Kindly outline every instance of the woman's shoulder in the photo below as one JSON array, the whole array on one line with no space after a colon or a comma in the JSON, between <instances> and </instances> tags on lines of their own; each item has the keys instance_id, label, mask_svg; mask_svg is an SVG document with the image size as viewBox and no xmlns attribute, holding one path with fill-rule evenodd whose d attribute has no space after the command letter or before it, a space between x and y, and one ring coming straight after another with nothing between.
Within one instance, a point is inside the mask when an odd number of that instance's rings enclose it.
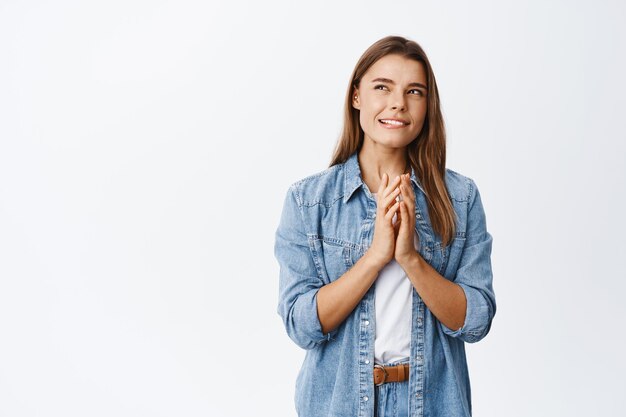
<instances>
[{"instance_id":1,"label":"woman's shoulder","mask_svg":"<svg viewBox=\"0 0 626 417\"><path fill-rule=\"evenodd\" d=\"M302 205L331 204L342 197L344 189L343 162L313 173L297 180L290 185L289 189L295 193L297 198Z\"/></svg>"},{"instance_id":2,"label":"woman's shoulder","mask_svg":"<svg viewBox=\"0 0 626 417\"><path fill-rule=\"evenodd\" d=\"M452 169L446 168L445 182L451 199L461 202L469 201L473 192L476 187L474 180L470 177Z\"/></svg>"}]
</instances>

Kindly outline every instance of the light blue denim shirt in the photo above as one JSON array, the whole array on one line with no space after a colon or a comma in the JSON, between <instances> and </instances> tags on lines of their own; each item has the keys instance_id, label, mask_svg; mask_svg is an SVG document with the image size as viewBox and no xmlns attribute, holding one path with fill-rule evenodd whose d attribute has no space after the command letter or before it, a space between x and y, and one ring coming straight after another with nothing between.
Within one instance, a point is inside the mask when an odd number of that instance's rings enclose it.
<instances>
[{"instance_id":1,"label":"light blue denim shirt","mask_svg":"<svg viewBox=\"0 0 626 417\"><path fill-rule=\"evenodd\" d=\"M339 326L327 334L323 334L317 312L317 292L323 286L336 280L354 265L370 246L374 232L376 200L362 179L356 151L346 162L331 167L293 183L287 192L279 224L275 234L274 254L279 264L279 282L278 311L289 337L307 353L296 380L295 407L300 417L374 417L374 387L373 376L375 329L374 283L353 310ZM443 417L468 416L472 415L470 383L464 344L478 342L488 334L496 309L491 262L492 235L486 231L486 219L478 188L473 180L447 168L445 180L457 218L456 238L447 246L442 246L441 238L435 234L430 223L424 191L412 169L411 179L416 197L416 227L420 244L419 253L439 274L461 286L467 299L465 322L460 329L452 330L440 322L431 312L417 292L413 288L409 383L409 416Z\"/></svg>"}]
</instances>

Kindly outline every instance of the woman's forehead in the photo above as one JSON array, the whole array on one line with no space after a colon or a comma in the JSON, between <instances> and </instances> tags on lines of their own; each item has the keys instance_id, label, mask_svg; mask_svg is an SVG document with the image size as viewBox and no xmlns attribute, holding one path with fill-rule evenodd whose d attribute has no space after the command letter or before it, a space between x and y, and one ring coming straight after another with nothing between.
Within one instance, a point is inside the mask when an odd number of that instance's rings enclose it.
<instances>
[{"instance_id":1,"label":"woman's forehead","mask_svg":"<svg viewBox=\"0 0 626 417\"><path fill-rule=\"evenodd\" d=\"M392 84L409 84L415 82L425 84L426 78L426 74L422 63L413 59L403 57L398 55L393 54L382 57L367 70L363 77L368 81L372 81L379 78L392 81Z\"/></svg>"}]
</instances>

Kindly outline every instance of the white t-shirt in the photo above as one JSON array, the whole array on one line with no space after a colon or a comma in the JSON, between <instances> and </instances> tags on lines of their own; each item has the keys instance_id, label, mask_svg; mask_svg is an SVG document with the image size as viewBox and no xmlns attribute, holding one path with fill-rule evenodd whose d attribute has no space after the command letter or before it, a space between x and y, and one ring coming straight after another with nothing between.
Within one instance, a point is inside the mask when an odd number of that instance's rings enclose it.
<instances>
[{"instance_id":1,"label":"white t-shirt","mask_svg":"<svg viewBox=\"0 0 626 417\"><path fill-rule=\"evenodd\" d=\"M381 364L410 358L410 348L412 313L412 296L413 286L406 274L396 260L392 259L379 273L378 277L374 283L375 287L375 310L376 318L375 333L375 363ZM418 238L415 232L414 245L418 249ZM392 223L396 222L397 214L393 215ZM376 193L372 194L376 197Z\"/></svg>"}]
</instances>

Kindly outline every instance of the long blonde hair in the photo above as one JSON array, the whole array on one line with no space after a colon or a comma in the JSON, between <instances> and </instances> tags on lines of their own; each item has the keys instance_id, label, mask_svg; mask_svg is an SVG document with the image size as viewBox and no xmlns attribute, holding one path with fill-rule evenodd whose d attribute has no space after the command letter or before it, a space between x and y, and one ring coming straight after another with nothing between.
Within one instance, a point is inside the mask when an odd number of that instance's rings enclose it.
<instances>
[{"instance_id":1,"label":"long blonde hair","mask_svg":"<svg viewBox=\"0 0 626 417\"><path fill-rule=\"evenodd\" d=\"M424 65L427 77L427 115L421 132L407 147L408 159L424 189L427 197L429 215L433 229L441 238L444 245L448 245L455 235L455 222L456 214L452 205L445 183L446 135L435 77L428 59L422 48L415 42L399 36L387 36L372 44L359 59L353 71L345 99L343 130L339 138L329 166L345 162L355 152L360 151L365 136L359 122L359 110L352 107L352 96L354 88L358 88L362 77L373 64L386 55L395 54L420 62Z\"/></svg>"}]
</instances>

